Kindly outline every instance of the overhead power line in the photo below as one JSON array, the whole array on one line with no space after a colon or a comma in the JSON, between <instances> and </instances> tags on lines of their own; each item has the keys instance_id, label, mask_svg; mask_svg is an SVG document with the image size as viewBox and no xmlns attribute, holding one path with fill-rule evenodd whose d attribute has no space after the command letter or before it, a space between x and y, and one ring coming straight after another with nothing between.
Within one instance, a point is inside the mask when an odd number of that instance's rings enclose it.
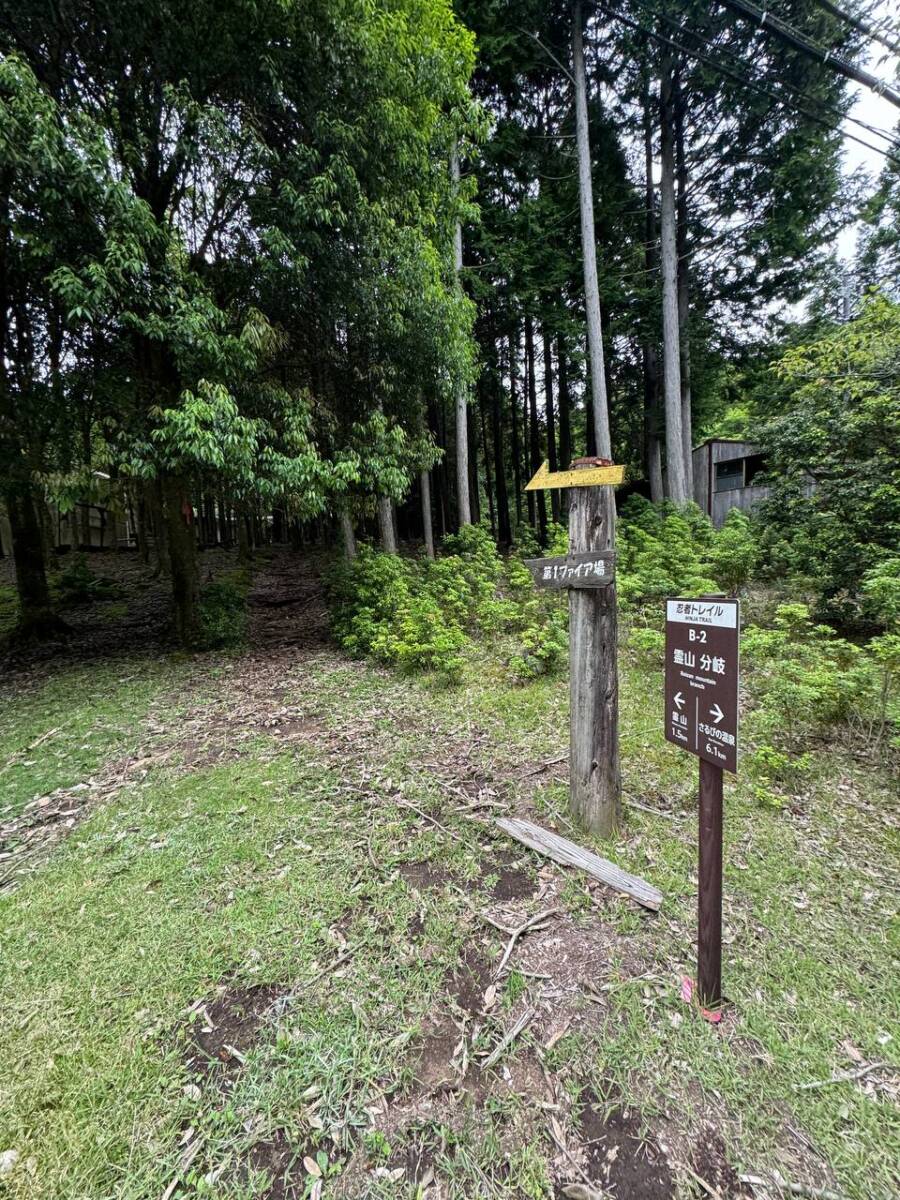
<instances>
[{"instance_id":1,"label":"overhead power line","mask_svg":"<svg viewBox=\"0 0 900 1200\"><path fill-rule=\"evenodd\" d=\"M875 153L882 155L895 166L900 167L900 157L859 137L847 130L836 129L835 125L820 114L804 106L786 99L762 84L694 49L689 48L682 43L650 29L610 6L605 0L599 0L599 7L615 19L659 44L668 46L680 53L704 63L716 71L786 107L798 112L832 132L836 132Z\"/></svg>"},{"instance_id":2,"label":"overhead power line","mask_svg":"<svg viewBox=\"0 0 900 1200\"><path fill-rule=\"evenodd\" d=\"M878 27L874 26L864 19L846 11L830 0L815 0L819 7L858 30L869 38L874 40L895 54L900 55L900 42L885 35Z\"/></svg>"},{"instance_id":3,"label":"overhead power line","mask_svg":"<svg viewBox=\"0 0 900 1200\"><path fill-rule=\"evenodd\" d=\"M721 2L747 20L756 22L760 27L769 30L782 41L817 61L831 67L848 78L869 88L900 109L900 93L863 68L856 66L837 54L820 46L790 25L768 11L759 8L748 0L721 0Z\"/></svg>"},{"instance_id":4,"label":"overhead power line","mask_svg":"<svg viewBox=\"0 0 900 1200\"><path fill-rule=\"evenodd\" d=\"M800 88L785 80L777 80L779 86L795 94L801 101L809 103L829 113L839 121L844 120L852 123L872 134L885 140L893 151L900 151L900 143L893 134L843 111L831 103L809 95ZM699 40L708 48L724 54L733 62L737 62L741 67L745 65L738 54L729 47L716 42L699 31L661 12L644 6L647 14L663 21L676 30ZM765 82L757 77L753 77L756 82Z\"/></svg>"}]
</instances>

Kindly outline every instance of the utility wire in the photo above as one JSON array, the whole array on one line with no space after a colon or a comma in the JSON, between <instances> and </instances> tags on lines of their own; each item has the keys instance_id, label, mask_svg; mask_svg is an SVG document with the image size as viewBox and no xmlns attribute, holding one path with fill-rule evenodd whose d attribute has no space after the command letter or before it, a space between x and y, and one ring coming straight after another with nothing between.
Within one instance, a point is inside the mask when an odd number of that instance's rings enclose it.
<instances>
[{"instance_id":1,"label":"utility wire","mask_svg":"<svg viewBox=\"0 0 900 1200\"><path fill-rule=\"evenodd\" d=\"M900 143L893 134L843 111L831 103L813 97L795 85L785 80L776 80L780 87L794 93L802 100L816 105L832 114L839 120L849 121L868 132L885 140L893 150L900 152ZM732 61L737 62L743 67L745 65L741 57L727 46L717 43L697 30L681 23L666 14L643 6L648 15L664 21L676 30L700 40L710 49L726 54Z\"/></svg>"},{"instance_id":2,"label":"utility wire","mask_svg":"<svg viewBox=\"0 0 900 1200\"><path fill-rule=\"evenodd\" d=\"M846 130L840 130L818 113L787 100L765 86L695 50L690 49L683 44L651 30L610 6L603 0L599 0L599 7L615 19L656 42L704 63L720 73L786 107L793 109L832 132L836 132L847 138L884 157L894 165L900 168L900 158Z\"/></svg>"},{"instance_id":3,"label":"utility wire","mask_svg":"<svg viewBox=\"0 0 900 1200\"><path fill-rule=\"evenodd\" d=\"M830 0L813 0L821 8L850 25L871 39L876 41L895 54L900 55L900 43L885 35L877 27L872 25L864 19L846 11Z\"/></svg>"},{"instance_id":4,"label":"utility wire","mask_svg":"<svg viewBox=\"0 0 900 1200\"><path fill-rule=\"evenodd\" d=\"M721 0L721 2L746 20L756 22L760 28L770 30L777 38L822 64L829 65L848 78L869 88L900 109L900 93L863 68L856 66L832 51L823 48L790 25L768 11L759 8L748 0Z\"/></svg>"}]
</instances>

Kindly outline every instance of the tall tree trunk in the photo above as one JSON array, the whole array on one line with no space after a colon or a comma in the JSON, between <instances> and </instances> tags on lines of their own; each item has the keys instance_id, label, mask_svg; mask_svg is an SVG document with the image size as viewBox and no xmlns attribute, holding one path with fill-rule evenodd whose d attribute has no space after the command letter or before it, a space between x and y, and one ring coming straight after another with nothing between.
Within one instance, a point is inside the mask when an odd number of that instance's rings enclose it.
<instances>
[{"instance_id":1,"label":"tall tree trunk","mask_svg":"<svg viewBox=\"0 0 900 1200\"><path fill-rule=\"evenodd\" d=\"M518 372L518 331L514 329L509 338L509 359L511 418L511 445L513 464L513 483L514 487L516 520L517 528L522 522L522 492L523 488L521 451L519 433L519 414L516 388Z\"/></svg>"},{"instance_id":2,"label":"tall tree trunk","mask_svg":"<svg viewBox=\"0 0 900 1200\"><path fill-rule=\"evenodd\" d=\"M523 451L525 463L525 472L523 483L533 474L533 468L529 470L531 462L530 437L529 400L531 389L531 377L533 373L533 354L530 362L526 344L526 351L523 364L522 429ZM534 529L537 521L536 496L535 491L526 492L529 525Z\"/></svg>"},{"instance_id":3,"label":"tall tree trunk","mask_svg":"<svg viewBox=\"0 0 900 1200\"><path fill-rule=\"evenodd\" d=\"M252 552L249 523L246 513L241 505L237 505L235 509L237 537L237 559L239 564L243 566L248 565L252 560Z\"/></svg>"},{"instance_id":4,"label":"tall tree trunk","mask_svg":"<svg viewBox=\"0 0 900 1200\"><path fill-rule=\"evenodd\" d=\"M572 455L570 401L568 381L567 349L564 338L561 333L557 339L558 395L557 393L559 423L559 458L561 469L568 470L571 464ZM568 513L568 489L562 493L562 514Z\"/></svg>"},{"instance_id":5,"label":"tall tree trunk","mask_svg":"<svg viewBox=\"0 0 900 1200\"><path fill-rule=\"evenodd\" d=\"M688 208L688 168L685 150L684 126L686 99L679 83L676 94L675 120L677 199L676 235L678 302L682 435L687 495L689 499L693 498L691 362L690 337L690 288Z\"/></svg>"},{"instance_id":6,"label":"tall tree trunk","mask_svg":"<svg viewBox=\"0 0 900 1200\"><path fill-rule=\"evenodd\" d=\"M487 430L486 409L483 385L481 386L479 400L481 434L485 471L485 481L492 538L497 541L497 524L492 472L490 449Z\"/></svg>"},{"instance_id":7,"label":"tall tree trunk","mask_svg":"<svg viewBox=\"0 0 900 1200\"><path fill-rule=\"evenodd\" d=\"M547 328L544 327L542 336L544 364L544 386L547 434L548 463L551 473L558 469L553 393L551 341ZM552 520L557 524L560 519L560 493L557 488L550 491Z\"/></svg>"},{"instance_id":8,"label":"tall tree trunk","mask_svg":"<svg viewBox=\"0 0 900 1200\"><path fill-rule=\"evenodd\" d=\"M82 454L89 479L88 486L88 494L78 509L79 521L79 542L85 548L90 548L92 540L90 514L90 474L92 453L91 432L89 421L82 427Z\"/></svg>"},{"instance_id":9,"label":"tall tree trunk","mask_svg":"<svg viewBox=\"0 0 900 1200\"><path fill-rule=\"evenodd\" d=\"M647 313L642 349L642 358L644 397L644 448L651 500L656 503L664 498L659 420L660 383L659 358L655 325ZM657 230L653 176L653 120L647 67L642 68L642 105L644 148L645 238L645 265L648 283L652 282L658 273Z\"/></svg>"},{"instance_id":10,"label":"tall tree trunk","mask_svg":"<svg viewBox=\"0 0 900 1200\"><path fill-rule=\"evenodd\" d=\"M137 549L141 560L145 565L149 564L150 556L148 533L148 518L146 502L144 495L144 489L140 489L137 496L135 523Z\"/></svg>"},{"instance_id":11,"label":"tall tree trunk","mask_svg":"<svg viewBox=\"0 0 900 1200\"><path fill-rule=\"evenodd\" d=\"M163 481L163 493L169 553L176 632L181 645L189 649L199 644L201 632L199 604L199 576L197 560L197 543L194 513L187 481L180 477L168 475Z\"/></svg>"},{"instance_id":12,"label":"tall tree trunk","mask_svg":"<svg viewBox=\"0 0 900 1200\"><path fill-rule=\"evenodd\" d=\"M223 547L227 547L231 545L231 534L228 513L228 507L226 503L224 493L220 493L218 497L218 503L219 541Z\"/></svg>"},{"instance_id":13,"label":"tall tree trunk","mask_svg":"<svg viewBox=\"0 0 900 1200\"><path fill-rule=\"evenodd\" d=\"M339 513L339 518L344 554L348 561L352 561L356 559L357 555L357 546L353 522L349 514L344 509Z\"/></svg>"},{"instance_id":14,"label":"tall tree trunk","mask_svg":"<svg viewBox=\"0 0 900 1200\"><path fill-rule=\"evenodd\" d=\"M504 458L502 414L501 401L503 386L502 368L493 379L491 402L492 427L497 505L498 542L503 546L509 546L511 538L510 516L505 462Z\"/></svg>"},{"instance_id":15,"label":"tall tree trunk","mask_svg":"<svg viewBox=\"0 0 900 1200\"><path fill-rule=\"evenodd\" d=\"M13 560L19 606L17 637L40 638L60 632L66 626L52 613L41 526L37 506L42 501L30 484L24 482L15 483L4 489L4 497L10 526Z\"/></svg>"},{"instance_id":16,"label":"tall tree trunk","mask_svg":"<svg viewBox=\"0 0 900 1200\"><path fill-rule=\"evenodd\" d=\"M681 388L677 282L677 243L675 189L675 148L673 98L674 84L674 63L671 55L665 54L660 87L661 176L660 195L663 361L666 444L666 490L668 498L679 504L689 499L685 470Z\"/></svg>"},{"instance_id":17,"label":"tall tree trunk","mask_svg":"<svg viewBox=\"0 0 900 1200\"><path fill-rule=\"evenodd\" d=\"M583 41L583 19L581 1L575 0L573 7L573 70L576 118L576 142L578 167L581 236L583 257L588 348L589 352L591 389L591 406L597 453L603 457L611 457L611 442L597 267L586 82Z\"/></svg>"},{"instance_id":18,"label":"tall tree trunk","mask_svg":"<svg viewBox=\"0 0 900 1200\"><path fill-rule=\"evenodd\" d=\"M457 503L458 519L460 527L472 522L469 489L468 434L468 409L466 387L462 379L458 378L455 383L456 447L457 481ZM457 219L454 226L453 248L454 266L458 289L462 287L461 276L463 262L462 223ZM454 194L458 194L460 183L460 168L457 142L454 138L450 160L451 172Z\"/></svg>"},{"instance_id":19,"label":"tall tree trunk","mask_svg":"<svg viewBox=\"0 0 900 1200\"><path fill-rule=\"evenodd\" d=\"M382 549L385 553L397 554L397 545L394 522L393 503L389 496L378 496L377 506L379 530Z\"/></svg>"},{"instance_id":20,"label":"tall tree trunk","mask_svg":"<svg viewBox=\"0 0 900 1200\"><path fill-rule=\"evenodd\" d=\"M530 449L530 466L532 474L538 470L542 463L540 439L540 431L538 423L536 389L534 340L532 319L529 315L525 320L526 354L528 369L528 388L530 435L529 441ZM546 544L547 529L546 498L544 490L538 490L536 494L539 538L542 546Z\"/></svg>"},{"instance_id":21,"label":"tall tree trunk","mask_svg":"<svg viewBox=\"0 0 900 1200\"><path fill-rule=\"evenodd\" d=\"M430 559L435 559L435 548L432 519L431 484L430 472L426 469L420 472L421 509L423 530L423 537L426 555Z\"/></svg>"},{"instance_id":22,"label":"tall tree trunk","mask_svg":"<svg viewBox=\"0 0 900 1200\"><path fill-rule=\"evenodd\" d=\"M481 520L480 499L480 490L478 472L478 456L477 447L478 443L475 412L472 406L467 405L467 440L469 467L469 481L470 523L477 523Z\"/></svg>"}]
</instances>

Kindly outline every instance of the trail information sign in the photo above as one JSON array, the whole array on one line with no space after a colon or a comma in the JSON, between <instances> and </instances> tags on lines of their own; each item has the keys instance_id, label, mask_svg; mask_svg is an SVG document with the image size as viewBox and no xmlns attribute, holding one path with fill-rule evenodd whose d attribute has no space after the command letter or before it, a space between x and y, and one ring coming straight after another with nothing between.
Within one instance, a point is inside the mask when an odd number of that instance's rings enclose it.
<instances>
[{"instance_id":1,"label":"trail information sign","mask_svg":"<svg viewBox=\"0 0 900 1200\"><path fill-rule=\"evenodd\" d=\"M739 618L738 601L711 598L692 600L671 599L667 601L665 661L665 735L667 740L714 765L736 773L738 761Z\"/></svg>"}]
</instances>

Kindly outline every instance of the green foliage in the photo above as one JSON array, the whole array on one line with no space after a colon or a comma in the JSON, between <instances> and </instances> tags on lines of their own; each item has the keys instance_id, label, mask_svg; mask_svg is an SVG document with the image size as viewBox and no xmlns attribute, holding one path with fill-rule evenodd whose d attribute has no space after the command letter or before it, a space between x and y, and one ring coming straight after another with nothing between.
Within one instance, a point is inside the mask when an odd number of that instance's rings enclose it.
<instances>
[{"instance_id":1,"label":"green foliage","mask_svg":"<svg viewBox=\"0 0 900 1200\"><path fill-rule=\"evenodd\" d=\"M790 393L790 405L763 430L773 489L772 499L763 507L764 540L772 573L811 581L817 600L817 613L829 619L856 620L861 616L860 587L865 575L895 553L900 540L900 392L898 388L900 357L900 304L872 295L853 321L828 328L810 343L791 348L774 367Z\"/></svg>"},{"instance_id":2,"label":"green foliage","mask_svg":"<svg viewBox=\"0 0 900 1200\"><path fill-rule=\"evenodd\" d=\"M885 560L867 572L863 578L862 587L867 613L888 629L900 625L900 558L894 557Z\"/></svg>"},{"instance_id":3,"label":"green foliage","mask_svg":"<svg viewBox=\"0 0 900 1200\"><path fill-rule=\"evenodd\" d=\"M122 594L122 589L115 581L96 575L91 569L84 554L77 554L56 579L54 588L59 604L63 607L72 607L89 604L99 601L119 598Z\"/></svg>"},{"instance_id":4,"label":"green foliage","mask_svg":"<svg viewBox=\"0 0 900 1200\"><path fill-rule=\"evenodd\" d=\"M554 597L555 602L549 601L532 611L520 634L521 651L513 658L511 666L516 677L524 680L550 673L564 661L568 648L568 615L563 603Z\"/></svg>"},{"instance_id":5,"label":"green foliage","mask_svg":"<svg viewBox=\"0 0 900 1200\"><path fill-rule=\"evenodd\" d=\"M562 661L567 647L567 621L565 603L557 596L535 589L530 573L517 557L502 561L486 528L469 525L445 540L442 554L435 561L407 559L362 546L355 561L338 567L328 588L332 627L338 642L353 655L371 657L410 673L431 673L444 683L458 683L462 676L465 650L474 638L514 632L519 643L511 664L514 676L525 680L550 671Z\"/></svg>"},{"instance_id":6,"label":"green foliage","mask_svg":"<svg viewBox=\"0 0 900 1200\"><path fill-rule=\"evenodd\" d=\"M886 634L863 647L835 636L830 626L813 623L808 605L793 603L778 606L772 629L748 626L742 634L742 659L751 679L756 704L750 718L752 730L778 751L794 753L811 733L826 726L843 726L858 744L877 753L891 739L897 745L900 728L900 635Z\"/></svg>"},{"instance_id":7,"label":"green foliage","mask_svg":"<svg viewBox=\"0 0 900 1200\"><path fill-rule=\"evenodd\" d=\"M733 507L728 514L721 530L715 535L713 543L708 552L707 560L712 574L720 586L734 596L748 582L758 562L759 552L750 519L742 510Z\"/></svg>"},{"instance_id":8,"label":"green foliage","mask_svg":"<svg viewBox=\"0 0 900 1200\"><path fill-rule=\"evenodd\" d=\"M237 571L231 576L203 585L200 598L201 634L201 649L237 648L245 642L247 625L247 610L246 597L249 581L243 572Z\"/></svg>"},{"instance_id":9,"label":"green foliage","mask_svg":"<svg viewBox=\"0 0 900 1200\"><path fill-rule=\"evenodd\" d=\"M447 683L457 682L461 676L463 664L461 653L468 642L460 620L465 611L465 583L458 575L440 572L431 589L426 582L423 571L415 562L361 546L355 562L340 567L331 581L329 595L333 631L338 641L348 652L361 657L367 656L409 672L431 672Z\"/></svg>"},{"instance_id":10,"label":"green foliage","mask_svg":"<svg viewBox=\"0 0 900 1200\"><path fill-rule=\"evenodd\" d=\"M667 596L691 596L720 590L711 576L703 551L712 544L714 536L711 526L696 505L686 505L681 511L671 504L655 505L634 495L623 507L617 531L618 556L617 563L618 594L624 604L638 604L659 600Z\"/></svg>"}]
</instances>

